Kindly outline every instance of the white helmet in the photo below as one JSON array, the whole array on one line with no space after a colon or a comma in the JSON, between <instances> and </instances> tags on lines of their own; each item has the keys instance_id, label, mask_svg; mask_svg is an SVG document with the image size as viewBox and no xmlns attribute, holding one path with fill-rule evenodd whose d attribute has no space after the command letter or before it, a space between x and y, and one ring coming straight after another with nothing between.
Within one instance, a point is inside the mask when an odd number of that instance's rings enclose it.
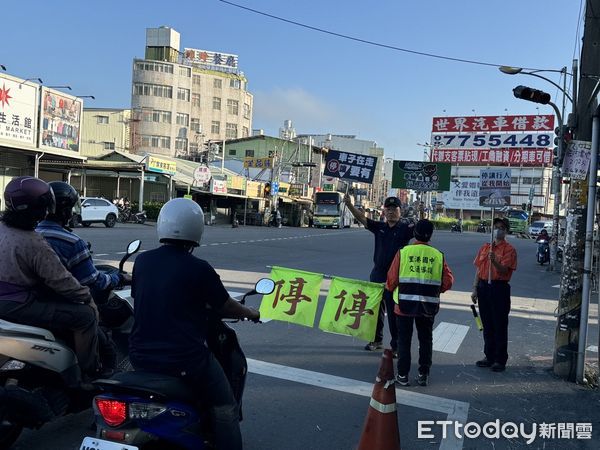
<instances>
[{"instance_id":1,"label":"white helmet","mask_svg":"<svg viewBox=\"0 0 600 450\"><path fill-rule=\"evenodd\" d=\"M181 198L177 198L169 201L163 205L158 216L157 229L159 241L172 240L186 241L198 247L204 231L204 215L200 206L195 202L189 199Z\"/></svg>"}]
</instances>

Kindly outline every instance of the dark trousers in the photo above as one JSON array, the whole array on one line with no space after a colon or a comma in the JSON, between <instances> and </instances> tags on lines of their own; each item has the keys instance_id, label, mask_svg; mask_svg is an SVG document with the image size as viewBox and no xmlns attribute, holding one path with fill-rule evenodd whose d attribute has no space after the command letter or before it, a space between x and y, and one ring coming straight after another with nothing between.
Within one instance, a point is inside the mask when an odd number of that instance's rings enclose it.
<instances>
[{"instance_id":1,"label":"dark trousers","mask_svg":"<svg viewBox=\"0 0 600 450\"><path fill-rule=\"evenodd\" d=\"M477 292L480 314L483 326L484 348L484 352L487 359L492 362L496 362L505 365L508 358L507 348L508 338L508 319L511 305L510 296L510 286L507 282L497 281L492 281L491 285L484 281L479 280Z\"/></svg>"},{"instance_id":2,"label":"dark trousers","mask_svg":"<svg viewBox=\"0 0 600 450\"><path fill-rule=\"evenodd\" d=\"M239 408L228 380L221 366L211 352L205 360L191 370L187 370L182 378L190 387L197 396L199 403L211 405L210 411L213 429L215 433L216 446L217 450L242 450L242 439L239 424Z\"/></svg>"},{"instance_id":3,"label":"dark trousers","mask_svg":"<svg viewBox=\"0 0 600 450\"><path fill-rule=\"evenodd\" d=\"M64 302L46 302L35 300L25 303L20 303L9 301L0 301L0 318L27 325L48 329L52 331L71 331L73 338L74 350L83 373L93 374L98 366L98 324L95 310L88 305Z\"/></svg>"},{"instance_id":4,"label":"dark trousers","mask_svg":"<svg viewBox=\"0 0 600 450\"><path fill-rule=\"evenodd\" d=\"M419 373L428 375L432 364L432 337L434 317L415 317L395 315L396 319L398 334L397 340L398 344L398 354L397 367L398 375L407 376L410 370L411 360L411 345L413 330L413 322L416 326L419 344Z\"/></svg>"},{"instance_id":5,"label":"dark trousers","mask_svg":"<svg viewBox=\"0 0 600 450\"><path fill-rule=\"evenodd\" d=\"M387 310L387 320L391 335L390 345L393 351L397 351L397 333L396 320L394 310L394 303L391 292L384 290L383 296L378 316L374 342L382 342L384 333L384 317Z\"/></svg>"}]
</instances>

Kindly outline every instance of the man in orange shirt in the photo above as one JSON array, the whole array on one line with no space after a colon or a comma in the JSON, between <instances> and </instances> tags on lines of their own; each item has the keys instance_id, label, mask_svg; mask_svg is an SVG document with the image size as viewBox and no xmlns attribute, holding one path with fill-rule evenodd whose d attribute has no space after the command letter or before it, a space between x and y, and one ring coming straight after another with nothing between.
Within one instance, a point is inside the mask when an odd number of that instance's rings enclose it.
<instances>
[{"instance_id":1,"label":"man in orange shirt","mask_svg":"<svg viewBox=\"0 0 600 450\"><path fill-rule=\"evenodd\" d=\"M489 367L496 372L504 372L508 356L507 350L508 332L508 318L511 304L510 299L510 287L509 282L513 272L517 266L517 255L513 246L506 242L505 238L509 228L508 220L504 218L496 218L493 223L494 231L494 240L490 249L490 243L484 244L479 250L473 264L477 267L471 298L474 303L479 302L480 315L483 325L484 349L485 358L476 362L477 367ZM491 282L488 282L488 278L491 273Z\"/></svg>"},{"instance_id":2,"label":"man in orange shirt","mask_svg":"<svg viewBox=\"0 0 600 450\"><path fill-rule=\"evenodd\" d=\"M387 274L386 290L393 293L393 298L396 303L394 311L396 317L398 356L396 382L404 387L409 385L408 375L411 363L411 344L414 322L416 326L419 342L419 372L416 382L421 386L426 386L432 361L432 335L434 319L439 309L439 294L450 289L454 280L453 275L446 263L443 253L428 244L434 231L433 223L426 219L421 219L414 228L414 235L416 242L401 249L397 252Z\"/></svg>"}]
</instances>

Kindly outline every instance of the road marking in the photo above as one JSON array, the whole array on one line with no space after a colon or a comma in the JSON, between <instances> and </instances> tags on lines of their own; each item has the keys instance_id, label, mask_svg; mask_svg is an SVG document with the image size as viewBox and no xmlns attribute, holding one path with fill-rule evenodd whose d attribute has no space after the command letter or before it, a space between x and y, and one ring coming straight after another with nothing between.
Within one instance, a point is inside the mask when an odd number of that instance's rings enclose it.
<instances>
[{"instance_id":1,"label":"road marking","mask_svg":"<svg viewBox=\"0 0 600 450\"><path fill-rule=\"evenodd\" d=\"M373 390L373 383L365 382L297 368L251 359L247 359L249 372L259 375L290 381L335 391L357 395L370 398ZM398 404L447 414L447 420L456 421L466 425L468 416L469 403L410 391L396 388L396 399ZM463 440L456 437L453 433L449 433L446 438L441 441L439 448L443 450L461 449L463 445Z\"/></svg>"},{"instance_id":2,"label":"road marking","mask_svg":"<svg viewBox=\"0 0 600 450\"><path fill-rule=\"evenodd\" d=\"M454 324L446 322L440 322L433 331L433 350L441 352L456 354L470 327L464 325Z\"/></svg>"},{"instance_id":3,"label":"road marking","mask_svg":"<svg viewBox=\"0 0 600 450\"><path fill-rule=\"evenodd\" d=\"M93 256L99 256L97 257L102 256L107 256L110 254L96 254Z\"/></svg>"},{"instance_id":4,"label":"road marking","mask_svg":"<svg viewBox=\"0 0 600 450\"><path fill-rule=\"evenodd\" d=\"M594 352L598 353L598 346L594 345L591 345L587 347L587 351Z\"/></svg>"},{"instance_id":5,"label":"road marking","mask_svg":"<svg viewBox=\"0 0 600 450\"><path fill-rule=\"evenodd\" d=\"M556 285L551 286L554 288L560 288L560 284Z\"/></svg>"}]
</instances>

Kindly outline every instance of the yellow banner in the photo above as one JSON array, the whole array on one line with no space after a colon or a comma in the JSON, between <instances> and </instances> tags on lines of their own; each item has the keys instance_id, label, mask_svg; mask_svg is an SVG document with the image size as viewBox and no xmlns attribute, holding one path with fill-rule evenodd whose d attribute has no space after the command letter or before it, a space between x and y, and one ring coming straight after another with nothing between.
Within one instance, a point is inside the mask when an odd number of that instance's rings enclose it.
<instances>
[{"instance_id":1,"label":"yellow banner","mask_svg":"<svg viewBox=\"0 0 600 450\"><path fill-rule=\"evenodd\" d=\"M263 196L263 184L255 181L248 180L246 184L246 195L250 197L258 198L262 198Z\"/></svg>"},{"instance_id":2,"label":"yellow banner","mask_svg":"<svg viewBox=\"0 0 600 450\"><path fill-rule=\"evenodd\" d=\"M172 162L172 161L160 158L153 157L149 155L147 163L147 170L154 172L165 173L173 176L177 173L176 166L176 162Z\"/></svg>"},{"instance_id":3,"label":"yellow banner","mask_svg":"<svg viewBox=\"0 0 600 450\"><path fill-rule=\"evenodd\" d=\"M258 168L262 169L267 168L269 169L272 168L272 158L245 158L244 161L244 168Z\"/></svg>"},{"instance_id":4,"label":"yellow banner","mask_svg":"<svg viewBox=\"0 0 600 450\"><path fill-rule=\"evenodd\" d=\"M263 297L260 308L261 318L266 318L294 323L305 326L313 327L315 320L321 283L324 275L279 267L273 267L270 276L275 282L275 289L273 293Z\"/></svg>"},{"instance_id":5,"label":"yellow banner","mask_svg":"<svg viewBox=\"0 0 600 450\"><path fill-rule=\"evenodd\" d=\"M356 280L338 277L332 278L332 280L320 320L319 327L323 331L353 336L369 342L374 340L379 309L383 293L383 284Z\"/></svg>"},{"instance_id":6,"label":"yellow banner","mask_svg":"<svg viewBox=\"0 0 600 450\"><path fill-rule=\"evenodd\" d=\"M228 190L231 189L239 190L244 191L246 188L246 178L244 177L234 175L230 175L227 179L227 186Z\"/></svg>"}]
</instances>

